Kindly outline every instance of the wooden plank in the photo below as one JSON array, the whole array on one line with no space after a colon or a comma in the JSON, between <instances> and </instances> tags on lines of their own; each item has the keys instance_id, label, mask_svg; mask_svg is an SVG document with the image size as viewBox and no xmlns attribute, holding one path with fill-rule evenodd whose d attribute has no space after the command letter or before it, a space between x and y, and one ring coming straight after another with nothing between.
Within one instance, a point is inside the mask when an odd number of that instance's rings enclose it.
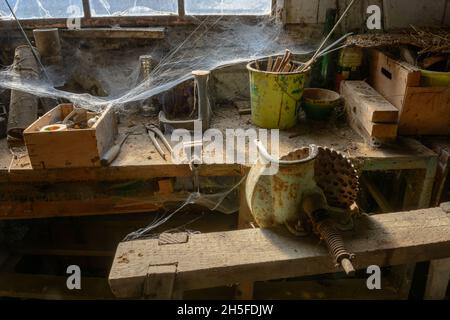
<instances>
[{"instance_id":1,"label":"wooden plank","mask_svg":"<svg viewBox=\"0 0 450 320\"><path fill-rule=\"evenodd\" d=\"M62 36L68 38L73 38L96 39L100 38L115 39L164 39L165 37L166 29L162 27L134 28L131 28L84 28L77 30L61 29Z\"/></svg>"},{"instance_id":2,"label":"wooden plank","mask_svg":"<svg viewBox=\"0 0 450 320\"><path fill-rule=\"evenodd\" d=\"M450 258L445 258L447 259L434 260L430 262L426 287L424 298L431 300L441 300L445 298L450 278Z\"/></svg>"},{"instance_id":3,"label":"wooden plank","mask_svg":"<svg viewBox=\"0 0 450 320\"><path fill-rule=\"evenodd\" d=\"M286 20L286 24L316 24L318 19L319 0L302 1L290 0L285 0Z\"/></svg>"},{"instance_id":4,"label":"wooden plank","mask_svg":"<svg viewBox=\"0 0 450 320\"><path fill-rule=\"evenodd\" d=\"M146 181L124 181L108 186L102 183L71 182L67 183L55 183L51 185L33 184L10 184L0 183L0 219L8 219L39 218L59 216L75 216L154 211L160 209L164 203L184 201L189 194L185 192L174 192L158 193L157 181L150 180Z\"/></svg>"},{"instance_id":5,"label":"wooden plank","mask_svg":"<svg viewBox=\"0 0 450 320\"><path fill-rule=\"evenodd\" d=\"M341 85L341 93L351 105L351 107L355 109L354 112L357 116L365 121L379 123L398 123L399 110L389 102L369 85L363 81L343 81Z\"/></svg>"},{"instance_id":6,"label":"wooden plank","mask_svg":"<svg viewBox=\"0 0 450 320\"><path fill-rule=\"evenodd\" d=\"M148 212L159 210L163 207L164 203L182 201L187 197L186 193L160 194L148 192L147 194L142 193L138 195L116 195L110 194L98 195L85 193L86 199L71 198L70 192L60 194L61 199L45 199L33 198L33 194L27 200L12 200L0 202L0 220L46 218L53 217L98 215L117 214Z\"/></svg>"},{"instance_id":7,"label":"wooden plank","mask_svg":"<svg viewBox=\"0 0 450 320\"><path fill-rule=\"evenodd\" d=\"M197 25L206 19L217 19L216 15L192 16L186 15L182 17L175 15L167 15L155 16L121 16L120 17L114 16L97 17L85 18L81 18L81 28L92 27L108 27L112 25L119 25L122 27L142 27L168 25ZM24 19L20 21L24 29L49 28L67 28L67 18L52 18L44 19L40 18L38 19ZM261 16L250 15L240 16L237 18L244 23L253 23L261 20ZM15 21L11 19L9 20L0 20L0 28L5 29L17 29L17 25ZM232 22L236 20L236 16L224 16L220 21L227 22L227 21Z\"/></svg>"},{"instance_id":8,"label":"wooden plank","mask_svg":"<svg viewBox=\"0 0 450 320\"><path fill-rule=\"evenodd\" d=\"M369 191L371 195L382 211L384 213L394 212L391 205L387 200L378 187L374 183L365 176L364 175L360 177L361 182L366 186Z\"/></svg>"},{"instance_id":9,"label":"wooden plank","mask_svg":"<svg viewBox=\"0 0 450 320\"><path fill-rule=\"evenodd\" d=\"M97 153L101 158L114 144L115 139L118 133L118 121L117 116L113 109L113 105L109 105L103 112L95 124L91 129L95 129L96 145Z\"/></svg>"},{"instance_id":10,"label":"wooden plank","mask_svg":"<svg viewBox=\"0 0 450 320\"><path fill-rule=\"evenodd\" d=\"M398 116L398 111L395 107L391 105L369 87L363 84L365 82L348 82L350 83L344 82L341 86L341 93L345 101L345 107L349 122L354 128L356 130L361 132L363 130L370 137L384 139L392 139L396 137L398 127L396 123L396 120ZM396 119L390 123L376 123L372 119L389 121L387 119ZM372 91L373 95L369 95Z\"/></svg>"},{"instance_id":11,"label":"wooden plank","mask_svg":"<svg viewBox=\"0 0 450 320\"><path fill-rule=\"evenodd\" d=\"M440 139L433 138L425 140L425 142L432 150L438 154L438 161L435 180L434 183L433 188L431 206L438 206L442 202L444 202L447 194L450 187L450 181L448 178L450 170L450 143L447 138Z\"/></svg>"},{"instance_id":12,"label":"wooden plank","mask_svg":"<svg viewBox=\"0 0 450 320\"><path fill-rule=\"evenodd\" d=\"M185 4L184 0L178 0L178 14L180 17L184 17L185 15Z\"/></svg>"},{"instance_id":13,"label":"wooden plank","mask_svg":"<svg viewBox=\"0 0 450 320\"><path fill-rule=\"evenodd\" d=\"M29 182L90 181L142 180L159 177L191 176L192 172L187 164L178 165L158 157L155 149L142 128L142 135L134 134L129 136L125 142L118 157L109 167L32 170L27 155L14 161L10 171L8 169L11 162L11 155L7 147L5 139L0 140L0 182L14 183L19 182ZM320 124L312 123L306 121L300 123L298 128L299 134L291 139L292 131L280 131L280 154L285 154L300 146L306 146L310 144L329 146L348 155L351 159L364 160L366 168L380 167L384 170L397 168L406 169L422 167L426 166L425 160L436 155L425 147L417 148L418 142L411 143L412 139L397 138L396 143L382 149L370 148L351 127L343 124L333 127L320 128ZM216 108L213 123L213 127L222 131L228 128L258 129L250 124L250 115L239 116L234 108ZM202 164L199 169L201 176L242 176L247 164L235 163L220 163ZM120 130L120 134L129 129L123 120ZM138 130L133 128L134 132Z\"/></svg>"},{"instance_id":14,"label":"wooden plank","mask_svg":"<svg viewBox=\"0 0 450 320\"><path fill-rule=\"evenodd\" d=\"M91 10L89 0L82 0L83 8L84 18L91 18Z\"/></svg>"},{"instance_id":15,"label":"wooden plank","mask_svg":"<svg viewBox=\"0 0 450 320\"><path fill-rule=\"evenodd\" d=\"M364 140L366 145L372 146L374 141L381 143L388 142L392 142L397 136L398 128L398 124L388 124L368 122L361 122L347 103L346 108L347 119L348 123L352 129L360 135Z\"/></svg>"},{"instance_id":16,"label":"wooden plank","mask_svg":"<svg viewBox=\"0 0 450 320\"><path fill-rule=\"evenodd\" d=\"M254 222L254 220L247 202L246 198L245 189L246 191L246 186L245 182L241 184L239 193L240 199L240 206L238 216L238 229L244 229L251 228ZM240 283L236 285L235 290L235 299L240 300L248 300L253 299L254 287L254 283L251 281L246 281Z\"/></svg>"},{"instance_id":17,"label":"wooden plank","mask_svg":"<svg viewBox=\"0 0 450 320\"><path fill-rule=\"evenodd\" d=\"M170 265L161 265L149 266L147 273L147 278L144 284L144 294L146 298L155 299L171 299L173 295L173 292L177 267L177 266L172 264Z\"/></svg>"},{"instance_id":18,"label":"wooden plank","mask_svg":"<svg viewBox=\"0 0 450 320\"><path fill-rule=\"evenodd\" d=\"M317 242L317 238L297 238L287 234L285 230L247 229L235 231L192 235L187 243L168 246L158 246L158 240L149 240L133 241L119 244L109 277L113 292L123 287L123 283L128 283L128 279L133 279L131 291L142 294L142 285L147 276L148 265L156 265L177 264L176 287L185 290L218 286L249 281L260 281L334 272L337 270L325 247ZM356 254L354 264L358 270L374 264L381 266L402 264L444 258L450 256L450 215L439 207L414 211L361 217L355 223L356 229L344 235L348 250ZM125 254L126 262L119 263Z\"/></svg>"},{"instance_id":19,"label":"wooden plank","mask_svg":"<svg viewBox=\"0 0 450 320\"><path fill-rule=\"evenodd\" d=\"M398 125L396 124L385 124L375 123L371 122L373 123L368 123L366 129L370 135L371 137L378 138L384 138L393 139L397 137L398 129Z\"/></svg>"}]
</instances>

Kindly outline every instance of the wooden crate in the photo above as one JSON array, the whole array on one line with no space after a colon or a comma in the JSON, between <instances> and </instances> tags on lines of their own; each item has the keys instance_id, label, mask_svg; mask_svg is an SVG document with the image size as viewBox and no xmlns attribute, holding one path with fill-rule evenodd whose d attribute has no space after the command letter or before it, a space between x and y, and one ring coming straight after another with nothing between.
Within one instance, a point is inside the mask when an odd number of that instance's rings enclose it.
<instances>
[{"instance_id":1,"label":"wooden crate","mask_svg":"<svg viewBox=\"0 0 450 320\"><path fill-rule=\"evenodd\" d=\"M57 120L61 120L73 110L73 104L60 104L30 125L24 132L24 138L25 142L33 169L76 167L97 167L101 166L100 161L101 156L113 145L118 131L117 126L117 120L111 105L106 109L92 128L84 129L75 129L53 132L40 132L39 130L45 126L53 123Z\"/></svg>"},{"instance_id":2,"label":"wooden crate","mask_svg":"<svg viewBox=\"0 0 450 320\"><path fill-rule=\"evenodd\" d=\"M377 50L370 51L371 58L370 77L370 84L391 103L398 108L400 114L398 131L400 135L445 135L450 134L450 87L421 87L421 70L405 62L396 60Z\"/></svg>"}]
</instances>

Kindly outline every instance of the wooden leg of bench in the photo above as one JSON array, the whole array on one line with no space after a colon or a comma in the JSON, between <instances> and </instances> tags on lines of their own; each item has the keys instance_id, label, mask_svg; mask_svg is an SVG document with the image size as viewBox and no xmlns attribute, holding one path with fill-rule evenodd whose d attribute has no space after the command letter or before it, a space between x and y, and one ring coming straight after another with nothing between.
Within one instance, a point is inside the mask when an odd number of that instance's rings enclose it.
<instances>
[{"instance_id":1,"label":"wooden leg of bench","mask_svg":"<svg viewBox=\"0 0 450 320\"><path fill-rule=\"evenodd\" d=\"M418 209L430 207L431 203L432 193L435 179L437 170L437 159L434 158L429 160L425 172L420 195Z\"/></svg>"},{"instance_id":2,"label":"wooden leg of bench","mask_svg":"<svg viewBox=\"0 0 450 320\"><path fill-rule=\"evenodd\" d=\"M432 260L429 267L428 276L424 298L424 299L437 300L441 300L445 298L446 293L448 285L450 278L450 258L445 259L437 260Z\"/></svg>"},{"instance_id":3,"label":"wooden leg of bench","mask_svg":"<svg viewBox=\"0 0 450 320\"><path fill-rule=\"evenodd\" d=\"M411 264L397 265L391 267L391 272L387 279L396 289L397 293L397 299L406 300L409 298L411 287L415 269L416 263Z\"/></svg>"},{"instance_id":4,"label":"wooden leg of bench","mask_svg":"<svg viewBox=\"0 0 450 320\"><path fill-rule=\"evenodd\" d=\"M403 210L410 210L422 208L428 208L430 204L434 177L436 172L436 163L434 160L429 162L427 168L418 170L408 170L404 172L404 174L406 181L406 188L403 200ZM406 265L393 267L394 276L397 280L399 299L408 299L414 275L416 263L406 264Z\"/></svg>"},{"instance_id":5,"label":"wooden leg of bench","mask_svg":"<svg viewBox=\"0 0 450 320\"><path fill-rule=\"evenodd\" d=\"M240 187L240 206L238 220L238 229L243 229L252 228L251 224L253 220L249 207L248 207L245 195L245 183L244 181ZM254 282L244 282L237 285L235 289L235 299L240 300L249 300L253 299L253 292Z\"/></svg>"}]
</instances>

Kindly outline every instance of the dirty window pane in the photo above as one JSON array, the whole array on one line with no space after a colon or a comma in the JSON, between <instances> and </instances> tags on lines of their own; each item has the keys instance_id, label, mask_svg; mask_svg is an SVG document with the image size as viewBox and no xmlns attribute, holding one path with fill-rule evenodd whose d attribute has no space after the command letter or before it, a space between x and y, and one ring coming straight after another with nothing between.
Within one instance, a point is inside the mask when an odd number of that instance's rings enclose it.
<instances>
[{"instance_id":1,"label":"dirty window pane","mask_svg":"<svg viewBox=\"0 0 450 320\"><path fill-rule=\"evenodd\" d=\"M178 7L177 0L90 0L91 14L93 16L130 16L163 15L177 14Z\"/></svg>"},{"instance_id":2,"label":"dirty window pane","mask_svg":"<svg viewBox=\"0 0 450 320\"><path fill-rule=\"evenodd\" d=\"M227 15L233 14L234 15L265 15L270 13L272 4L272 0L185 0L185 6L186 14L191 15L218 15L222 14Z\"/></svg>"},{"instance_id":3,"label":"dirty window pane","mask_svg":"<svg viewBox=\"0 0 450 320\"><path fill-rule=\"evenodd\" d=\"M16 15L20 19L52 18L81 17L83 16L83 9L82 0L8 0ZM0 15L1 19L12 19L12 16L4 0L0 0Z\"/></svg>"}]
</instances>

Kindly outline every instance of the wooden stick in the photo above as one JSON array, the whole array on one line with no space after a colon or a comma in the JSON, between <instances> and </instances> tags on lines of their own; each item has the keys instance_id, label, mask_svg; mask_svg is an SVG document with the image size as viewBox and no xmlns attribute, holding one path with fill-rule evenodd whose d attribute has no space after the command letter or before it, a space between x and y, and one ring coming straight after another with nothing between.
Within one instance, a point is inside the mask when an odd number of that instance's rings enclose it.
<instances>
[{"instance_id":1,"label":"wooden stick","mask_svg":"<svg viewBox=\"0 0 450 320\"><path fill-rule=\"evenodd\" d=\"M282 61L277 71L278 72L282 72L284 69L287 63L291 63L290 62L292 55L292 53L288 50L286 48L285 56L284 56Z\"/></svg>"},{"instance_id":2,"label":"wooden stick","mask_svg":"<svg viewBox=\"0 0 450 320\"><path fill-rule=\"evenodd\" d=\"M257 70L260 70L259 64L258 60L255 60L255 66Z\"/></svg>"},{"instance_id":3,"label":"wooden stick","mask_svg":"<svg viewBox=\"0 0 450 320\"><path fill-rule=\"evenodd\" d=\"M285 65L282 71L283 72L289 72L291 68L292 67L290 63L289 63Z\"/></svg>"},{"instance_id":4,"label":"wooden stick","mask_svg":"<svg viewBox=\"0 0 450 320\"><path fill-rule=\"evenodd\" d=\"M270 71L272 70L273 62L273 58L271 57L269 57L267 65L266 71Z\"/></svg>"},{"instance_id":5,"label":"wooden stick","mask_svg":"<svg viewBox=\"0 0 450 320\"><path fill-rule=\"evenodd\" d=\"M277 57L274 65L273 66L272 70L270 71L274 72L278 72L277 71L281 63L282 59L281 57Z\"/></svg>"}]
</instances>

